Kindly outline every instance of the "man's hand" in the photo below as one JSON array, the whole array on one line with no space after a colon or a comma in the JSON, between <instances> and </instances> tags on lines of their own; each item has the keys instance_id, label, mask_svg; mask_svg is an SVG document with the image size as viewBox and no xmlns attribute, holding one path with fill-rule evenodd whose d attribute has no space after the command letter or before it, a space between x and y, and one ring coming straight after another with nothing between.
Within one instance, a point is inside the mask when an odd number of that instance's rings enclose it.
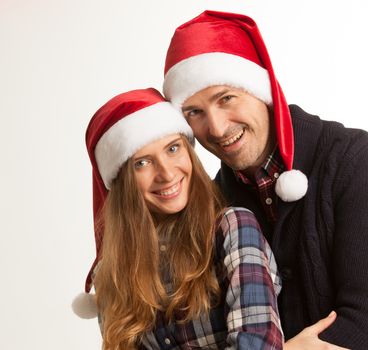
<instances>
[{"instance_id":1,"label":"man's hand","mask_svg":"<svg viewBox=\"0 0 368 350\"><path fill-rule=\"evenodd\" d=\"M311 326L307 327L302 331L294 337L288 340L284 345L284 350L341 350L348 350L348 349L331 344L327 342L323 341L318 338L318 334L325 330L327 328L335 321L336 317L336 312L332 311L326 318L322 319L316 323Z\"/></svg>"}]
</instances>

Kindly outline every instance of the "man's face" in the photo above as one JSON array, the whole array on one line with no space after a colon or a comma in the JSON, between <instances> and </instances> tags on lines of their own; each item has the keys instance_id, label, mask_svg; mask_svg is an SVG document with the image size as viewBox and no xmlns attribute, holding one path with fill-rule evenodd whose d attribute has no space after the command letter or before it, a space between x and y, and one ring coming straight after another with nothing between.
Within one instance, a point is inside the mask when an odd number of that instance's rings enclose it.
<instances>
[{"instance_id":1,"label":"man's face","mask_svg":"<svg viewBox=\"0 0 368 350\"><path fill-rule=\"evenodd\" d=\"M218 157L234 170L245 170L252 171L261 165L272 151L275 144L270 114L266 104L243 90L223 85L203 89L185 101L182 108L185 117L199 142L209 151Z\"/></svg>"}]
</instances>

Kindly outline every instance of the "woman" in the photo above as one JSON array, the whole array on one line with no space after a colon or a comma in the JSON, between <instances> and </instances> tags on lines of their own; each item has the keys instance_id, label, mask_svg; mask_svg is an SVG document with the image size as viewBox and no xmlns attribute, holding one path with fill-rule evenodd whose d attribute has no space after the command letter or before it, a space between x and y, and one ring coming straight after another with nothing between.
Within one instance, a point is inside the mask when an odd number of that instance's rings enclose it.
<instances>
[{"instance_id":1,"label":"woman","mask_svg":"<svg viewBox=\"0 0 368 350\"><path fill-rule=\"evenodd\" d=\"M96 245L97 257L86 280L86 293L94 285L103 338L103 349L188 349L192 348L223 349L283 349L283 339L277 308L277 295L281 289L274 258L252 213L243 208L226 208L217 189L203 168L192 147L193 139L192 132L182 116L154 89L132 91L116 96L99 109L91 120L86 133L87 146L93 169L93 185ZM81 317L92 317L91 310L81 310L80 299L72 306Z\"/></svg>"}]
</instances>

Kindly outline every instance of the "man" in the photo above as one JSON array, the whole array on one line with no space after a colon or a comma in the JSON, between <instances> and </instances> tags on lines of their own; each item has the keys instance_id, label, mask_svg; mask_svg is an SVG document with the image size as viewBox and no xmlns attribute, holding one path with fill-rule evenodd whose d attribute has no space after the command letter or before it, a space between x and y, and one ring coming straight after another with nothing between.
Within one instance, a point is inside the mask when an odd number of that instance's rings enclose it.
<instances>
[{"instance_id":1,"label":"man","mask_svg":"<svg viewBox=\"0 0 368 350\"><path fill-rule=\"evenodd\" d=\"M307 113L297 106L288 106L280 86L276 79L266 47L255 23L250 17L234 14L207 11L176 29L167 54L165 72L164 92L167 98L181 108L196 137L202 145L222 160L221 169L215 178L232 205L247 207L254 212L274 252L283 281L283 288L279 300L279 307L285 338L290 339L307 326L324 317L333 309L337 312L337 320L318 336L326 342L354 349L366 349L368 342L368 221L367 217L368 185L368 135L365 131L348 129L335 122L327 122Z\"/></svg>"}]
</instances>

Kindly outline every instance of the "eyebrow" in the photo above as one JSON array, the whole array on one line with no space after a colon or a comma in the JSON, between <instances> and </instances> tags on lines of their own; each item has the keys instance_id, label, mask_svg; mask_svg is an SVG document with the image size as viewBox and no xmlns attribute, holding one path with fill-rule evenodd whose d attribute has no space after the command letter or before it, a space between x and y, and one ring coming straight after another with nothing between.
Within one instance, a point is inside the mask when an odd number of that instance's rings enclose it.
<instances>
[{"instance_id":1,"label":"eyebrow","mask_svg":"<svg viewBox=\"0 0 368 350\"><path fill-rule=\"evenodd\" d=\"M181 138L179 135L179 137L173 140L172 140L169 142L164 146L163 145L163 149L166 148L173 143L177 142L182 139ZM145 155L144 155L137 157L132 157L133 161L136 161L140 159L149 157L151 155L147 154Z\"/></svg>"},{"instance_id":2,"label":"eyebrow","mask_svg":"<svg viewBox=\"0 0 368 350\"><path fill-rule=\"evenodd\" d=\"M179 141L177 140L181 140L181 137L180 136L175 139L166 144L167 145L162 148L165 148L172 144L173 143Z\"/></svg>"},{"instance_id":3,"label":"eyebrow","mask_svg":"<svg viewBox=\"0 0 368 350\"><path fill-rule=\"evenodd\" d=\"M208 101L211 102L213 102L224 95L228 93L232 89L226 88L209 97ZM190 110L196 109L196 106L192 105L193 106L187 106L182 108L182 112L184 112Z\"/></svg>"}]
</instances>

